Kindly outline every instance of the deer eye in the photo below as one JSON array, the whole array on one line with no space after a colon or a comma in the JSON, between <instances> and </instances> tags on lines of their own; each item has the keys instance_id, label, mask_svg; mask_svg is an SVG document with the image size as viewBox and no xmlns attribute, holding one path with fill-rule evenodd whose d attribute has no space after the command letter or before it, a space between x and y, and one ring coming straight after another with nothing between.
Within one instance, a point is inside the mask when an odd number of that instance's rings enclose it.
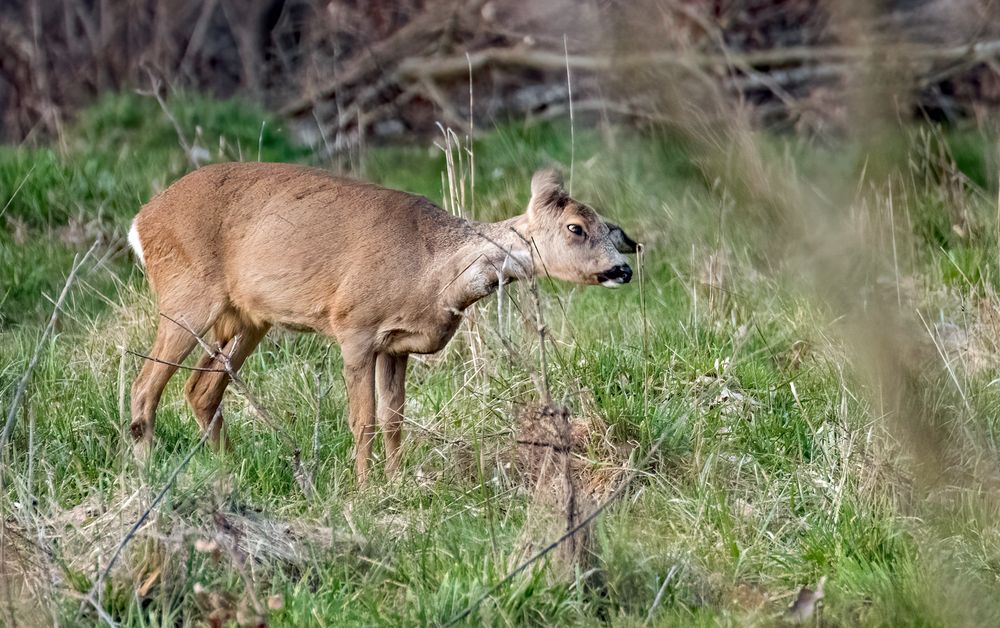
<instances>
[{"instance_id":1,"label":"deer eye","mask_svg":"<svg viewBox=\"0 0 1000 628\"><path fill-rule=\"evenodd\" d=\"M584 235L584 230L580 225L576 224L568 224L567 227L569 231L575 235L581 236Z\"/></svg>"}]
</instances>

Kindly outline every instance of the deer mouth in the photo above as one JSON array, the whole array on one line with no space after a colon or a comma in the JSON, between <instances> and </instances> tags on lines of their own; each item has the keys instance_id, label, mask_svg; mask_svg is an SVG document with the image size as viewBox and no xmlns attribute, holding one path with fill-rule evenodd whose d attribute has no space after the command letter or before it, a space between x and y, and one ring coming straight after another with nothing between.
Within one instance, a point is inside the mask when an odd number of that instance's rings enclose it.
<instances>
[{"instance_id":1,"label":"deer mouth","mask_svg":"<svg viewBox=\"0 0 1000 628\"><path fill-rule=\"evenodd\" d=\"M631 281L632 275L632 269L626 264L622 264L600 273L596 275L597 282L601 285L608 288L616 288Z\"/></svg>"}]
</instances>

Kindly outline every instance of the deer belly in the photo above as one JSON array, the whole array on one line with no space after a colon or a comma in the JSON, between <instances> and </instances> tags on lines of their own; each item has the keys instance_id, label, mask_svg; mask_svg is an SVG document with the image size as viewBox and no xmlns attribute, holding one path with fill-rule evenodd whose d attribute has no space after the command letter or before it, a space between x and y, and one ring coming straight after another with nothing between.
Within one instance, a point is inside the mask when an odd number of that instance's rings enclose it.
<instances>
[{"instance_id":1,"label":"deer belly","mask_svg":"<svg viewBox=\"0 0 1000 628\"><path fill-rule=\"evenodd\" d=\"M324 331L328 323L328 313L327 302L322 298L323 292L307 282L297 281L295 277L279 280L257 274L244 277L238 282L232 282L229 293L231 301L235 307L245 313L250 318L298 330Z\"/></svg>"}]
</instances>

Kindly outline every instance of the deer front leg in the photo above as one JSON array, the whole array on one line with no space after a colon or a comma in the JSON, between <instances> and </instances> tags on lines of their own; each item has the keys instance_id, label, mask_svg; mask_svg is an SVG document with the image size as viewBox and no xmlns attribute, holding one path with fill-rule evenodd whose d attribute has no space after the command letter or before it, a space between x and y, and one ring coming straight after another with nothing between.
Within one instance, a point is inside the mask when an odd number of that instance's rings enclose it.
<instances>
[{"instance_id":1,"label":"deer front leg","mask_svg":"<svg viewBox=\"0 0 1000 628\"><path fill-rule=\"evenodd\" d=\"M378 415L384 438L386 457L386 475L392 477L398 470L401 460L400 440L405 398L405 381L408 356L404 354L399 356L379 353L377 359L376 378L378 393Z\"/></svg>"},{"instance_id":2,"label":"deer front leg","mask_svg":"<svg viewBox=\"0 0 1000 628\"><path fill-rule=\"evenodd\" d=\"M367 483L369 462L375 430L375 372L376 356L374 352L361 350L357 351L345 350L343 354L344 360L344 374L346 383L348 402L349 422L354 440L355 450L356 473L359 485L363 486Z\"/></svg>"}]
</instances>

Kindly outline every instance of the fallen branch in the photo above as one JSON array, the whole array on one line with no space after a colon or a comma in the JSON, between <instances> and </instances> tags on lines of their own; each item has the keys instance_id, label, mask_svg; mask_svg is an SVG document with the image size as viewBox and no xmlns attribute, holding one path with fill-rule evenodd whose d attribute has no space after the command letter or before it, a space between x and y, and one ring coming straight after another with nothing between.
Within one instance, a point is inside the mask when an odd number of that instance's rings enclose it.
<instances>
[{"instance_id":1,"label":"fallen branch","mask_svg":"<svg viewBox=\"0 0 1000 628\"><path fill-rule=\"evenodd\" d=\"M903 60L928 62L939 61L982 60L1000 55L1000 40L990 40L945 48L908 44L885 44L866 47L838 46L812 47L786 47L742 53L710 54L672 51L621 56L603 55L567 55L563 52L540 50L521 47L484 49L464 55L432 58L411 57L402 61L396 69L399 75L405 78L438 80L461 77L487 66L513 66L545 71L565 71L567 67L577 71L594 72L662 66L685 68L716 69L792 65L810 62L861 62L868 59L895 56Z\"/></svg>"},{"instance_id":2,"label":"fallen branch","mask_svg":"<svg viewBox=\"0 0 1000 628\"><path fill-rule=\"evenodd\" d=\"M369 79L375 75L388 75L398 59L417 58L436 42L449 28L453 30L461 23L476 21L485 0L476 0L461 5L461 10L455 9L442 10L437 5L390 36L368 48L365 54L358 55L347 67L339 69L334 78L316 92L305 95L284 106L278 113L285 115L295 115L307 111L318 102L329 99L343 89L354 85L373 84Z\"/></svg>"}]
</instances>

